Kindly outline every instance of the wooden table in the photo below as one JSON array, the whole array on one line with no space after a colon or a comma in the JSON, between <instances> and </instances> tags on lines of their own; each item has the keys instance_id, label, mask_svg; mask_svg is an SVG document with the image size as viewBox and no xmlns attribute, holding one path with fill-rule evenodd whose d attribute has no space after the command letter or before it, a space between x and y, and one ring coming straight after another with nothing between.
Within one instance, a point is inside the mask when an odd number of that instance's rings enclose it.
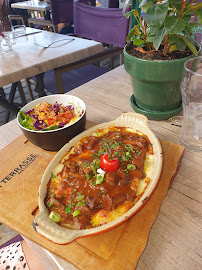
<instances>
[{"instance_id":1,"label":"wooden table","mask_svg":"<svg viewBox=\"0 0 202 270\"><path fill-rule=\"evenodd\" d=\"M39 12L40 15L39 16L42 17L43 17L47 20L51 20L50 15L50 8L51 10L50 4L44 1L35 0L31 0L29 1L25 1L11 4L11 6L12 8L23 9L29 10L31 12L31 16L34 18L36 18L36 14L37 12L37 17Z\"/></svg>"},{"instance_id":2,"label":"wooden table","mask_svg":"<svg viewBox=\"0 0 202 270\"><path fill-rule=\"evenodd\" d=\"M95 41L73 37L70 37L59 34L46 31L40 31L27 27L26 30L26 35L18 38L16 38L16 44L14 44L12 50L4 54L0 55L0 87L11 84L13 84L12 93L12 97L16 91L17 83L23 79L37 75L39 82L39 92L43 87L41 74L47 71L76 61L103 51L103 47L101 43ZM0 105L4 107L11 112L15 114L17 109L12 104L8 106L7 102L4 98L0 96ZM42 47L52 43L53 42L57 42L47 48Z\"/></svg>"},{"instance_id":3,"label":"wooden table","mask_svg":"<svg viewBox=\"0 0 202 270\"><path fill-rule=\"evenodd\" d=\"M50 4L49 4L44 1L34 0L29 0L31 1L27 1L19 2L11 4L12 9L13 8L24 9L35 11L49 11L50 9Z\"/></svg>"},{"instance_id":4,"label":"wooden table","mask_svg":"<svg viewBox=\"0 0 202 270\"><path fill-rule=\"evenodd\" d=\"M180 169L174 180L173 184L162 204L159 214L151 230L146 248L140 258L136 270L143 270L148 269L153 270L160 270L164 269L169 270L188 270L192 269L197 270L202 269L202 182L201 178L202 170L202 152L195 153L185 150ZM129 76L125 71L123 66L121 66L85 84L70 92L70 94L75 95L83 99L87 106L87 120L97 123L100 123L116 119L122 112L128 112L133 111L128 100L133 92ZM149 121L149 126L155 133L159 139L163 139L178 144L178 140L180 127L171 125L170 121ZM15 120L5 125L0 128L0 148L4 147L21 134L19 129ZM73 269L63 260L55 256L54 257L57 263L65 269ZM170 153L172 156L176 153ZM55 265L54 269L58 269ZM42 248L38 247L39 251Z\"/></svg>"},{"instance_id":5,"label":"wooden table","mask_svg":"<svg viewBox=\"0 0 202 270\"><path fill-rule=\"evenodd\" d=\"M73 37L69 37L59 34L46 31L41 31L36 33L20 37L16 39L16 44L13 45L13 49L10 52L0 55L0 87L22 80L22 79L31 77L41 73L84 58L97 53L103 51L103 47L101 43L95 41ZM46 45L59 40L61 41L47 48L38 45L36 45L40 43ZM68 40L74 39L73 41L68 43ZM31 28L27 28L28 30Z\"/></svg>"}]
</instances>

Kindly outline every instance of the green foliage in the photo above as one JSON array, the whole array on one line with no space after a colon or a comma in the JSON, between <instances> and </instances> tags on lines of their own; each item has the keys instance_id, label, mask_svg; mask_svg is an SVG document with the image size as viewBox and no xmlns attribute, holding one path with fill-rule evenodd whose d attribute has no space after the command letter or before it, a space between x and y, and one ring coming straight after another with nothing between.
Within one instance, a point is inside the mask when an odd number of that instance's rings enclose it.
<instances>
[{"instance_id":1,"label":"green foliage","mask_svg":"<svg viewBox=\"0 0 202 270\"><path fill-rule=\"evenodd\" d=\"M195 0L191 1L187 0L160 0L156 1L152 0L141 0L139 6L142 10L141 15L135 9L125 14L126 7L123 8L123 13L128 19L132 16L134 16L136 20L137 24L133 26L126 40L127 43L132 41L134 45L137 45L138 47L142 47L146 50L159 50L160 46L163 46L163 53L166 54L169 50L171 52L175 50L184 51L187 47L192 51L194 55L198 55L197 50L195 46L195 41L191 37L193 28L202 23L202 3L195 3ZM192 22L191 19L191 15L193 17Z\"/></svg>"}]
</instances>

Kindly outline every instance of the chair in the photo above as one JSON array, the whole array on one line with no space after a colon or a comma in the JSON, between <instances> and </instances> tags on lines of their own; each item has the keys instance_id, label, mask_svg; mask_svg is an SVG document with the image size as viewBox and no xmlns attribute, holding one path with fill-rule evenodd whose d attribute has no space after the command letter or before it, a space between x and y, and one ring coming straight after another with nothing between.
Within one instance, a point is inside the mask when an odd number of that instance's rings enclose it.
<instances>
[{"instance_id":1,"label":"chair","mask_svg":"<svg viewBox=\"0 0 202 270\"><path fill-rule=\"evenodd\" d=\"M28 21L29 26L31 27L34 25L46 26L50 27L55 31L53 32L58 32L58 26L56 26L60 23L72 23L73 19L73 11L72 13L73 7L73 0L52 0L50 1L51 9L50 20L47 20L43 18L30 18Z\"/></svg>"},{"instance_id":2,"label":"chair","mask_svg":"<svg viewBox=\"0 0 202 270\"><path fill-rule=\"evenodd\" d=\"M50 1L51 9L51 16L50 14L51 19L50 20L46 20L43 18L30 18L28 21L29 26L37 25L46 26L53 28L54 32L58 32L58 24L61 23L65 23L72 24L73 22L73 0L52 0ZM89 0L84 0L82 1L86 2ZM90 0L95 3L95 0Z\"/></svg>"},{"instance_id":3,"label":"chair","mask_svg":"<svg viewBox=\"0 0 202 270\"><path fill-rule=\"evenodd\" d=\"M65 65L54 70L56 83L55 81L54 83L56 86L55 90L51 89L45 86L52 85L53 88L53 83L54 77L52 77L53 71L49 71L45 73L44 80L44 85L47 90L53 93L62 93L66 92L78 86L78 79L72 82L73 76L68 72L80 68L80 70L76 70L83 73L86 69L89 69L89 72L97 76L99 67L92 65L100 61L108 58L112 58L118 55L122 56L123 48L126 43L126 37L128 33L129 27L129 20L125 18L122 14L123 10L119 8L100 8L93 6L86 5L82 3L78 2L74 2L73 6L74 18L74 31L78 36L94 40L101 42L106 45L104 51L100 53L93 55L75 62ZM69 85L71 80L72 85L71 89L68 87L64 90L64 85ZM102 75L105 71L100 69L101 73ZM122 58L121 63L122 65Z\"/></svg>"},{"instance_id":4,"label":"chair","mask_svg":"<svg viewBox=\"0 0 202 270\"><path fill-rule=\"evenodd\" d=\"M29 26L31 27L34 25L47 26L53 28L54 32L58 32L58 26L56 26L60 23L72 23L73 19L73 11L72 13L73 5L73 0L52 0L50 1L51 7L50 21L43 18L30 18L28 21Z\"/></svg>"},{"instance_id":5,"label":"chair","mask_svg":"<svg viewBox=\"0 0 202 270\"><path fill-rule=\"evenodd\" d=\"M126 37L128 33L129 25L129 20L124 17L122 13L122 9L118 8L99 8L91 6L84 5L79 2L74 2L74 33L80 36L98 41L119 47L123 48L126 43Z\"/></svg>"},{"instance_id":6,"label":"chair","mask_svg":"<svg viewBox=\"0 0 202 270\"><path fill-rule=\"evenodd\" d=\"M20 2L20 0L6 0L6 2L8 14L9 19L12 23L12 25L19 24L19 23L28 26L28 19L30 18L30 14L24 9L16 9L11 7L12 2L13 3Z\"/></svg>"}]
</instances>

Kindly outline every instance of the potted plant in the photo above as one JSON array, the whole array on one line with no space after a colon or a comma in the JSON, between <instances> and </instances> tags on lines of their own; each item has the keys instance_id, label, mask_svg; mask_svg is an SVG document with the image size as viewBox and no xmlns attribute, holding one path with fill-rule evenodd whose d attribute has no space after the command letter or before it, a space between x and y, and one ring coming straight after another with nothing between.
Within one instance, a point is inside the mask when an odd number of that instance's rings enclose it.
<instances>
[{"instance_id":1,"label":"potted plant","mask_svg":"<svg viewBox=\"0 0 202 270\"><path fill-rule=\"evenodd\" d=\"M156 1L152 0L140 0L141 15L136 8L125 14L126 3L122 13L128 18L135 16L136 23L132 28L127 37L127 44L124 49L124 66L126 71L130 74L134 93L131 97L130 101L134 110L144 114L150 119L158 120L167 119L177 114L182 110L180 84L182 77L184 63L188 57L196 56L201 52L200 44L195 41L192 37L192 30L196 25L201 24L202 18L202 3L197 1L183 0L160 0Z\"/></svg>"}]
</instances>

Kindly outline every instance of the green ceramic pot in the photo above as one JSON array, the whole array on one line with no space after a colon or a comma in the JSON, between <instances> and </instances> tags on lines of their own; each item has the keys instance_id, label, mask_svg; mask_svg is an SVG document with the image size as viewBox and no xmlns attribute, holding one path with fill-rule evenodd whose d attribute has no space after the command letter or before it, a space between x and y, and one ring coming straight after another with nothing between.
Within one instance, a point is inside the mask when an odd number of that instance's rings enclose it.
<instances>
[{"instance_id":1,"label":"green ceramic pot","mask_svg":"<svg viewBox=\"0 0 202 270\"><path fill-rule=\"evenodd\" d=\"M181 59L173 60L143 60L139 58L134 57L127 53L127 49L130 44L127 44L124 49L124 66L126 71L130 74L135 98L136 104L141 108L145 110L153 111L157 111L163 112L172 111L179 107L181 103L181 97L180 84L182 77L183 71L183 67L184 63L189 57ZM199 52L200 50L200 44L199 46Z\"/></svg>"}]
</instances>

